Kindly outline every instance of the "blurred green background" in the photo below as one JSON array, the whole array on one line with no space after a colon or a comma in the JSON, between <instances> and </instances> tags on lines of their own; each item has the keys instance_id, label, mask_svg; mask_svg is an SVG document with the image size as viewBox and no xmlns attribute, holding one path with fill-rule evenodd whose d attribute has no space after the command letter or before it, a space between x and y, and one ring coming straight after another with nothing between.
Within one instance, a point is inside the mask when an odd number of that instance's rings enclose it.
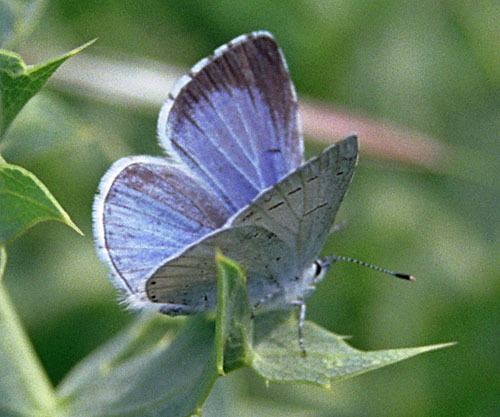
<instances>
[{"instance_id":1,"label":"blurred green background","mask_svg":"<svg viewBox=\"0 0 500 417\"><path fill-rule=\"evenodd\" d=\"M429 134L448 149L439 173L404 165L395 161L379 161L362 152L353 183L337 219L347 221L347 228L331 237L324 252L351 256L415 274L419 280L413 286L352 265L336 264L309 302L309 318L339 334L350 334L355 347L369 350L457 341L454 347L429 354L333 386L331 391L299 385L267 385L248 371L237 372L219 381L207 408L207 415L250 416L485 416L500 415L499 387L499 210L498 164L500 115L499 3L494 1L311 1L109 1L53 0L48 3L40 25L17 50L47 59L98 36L98 42L82 54L128 61L154 60L187 68L221 44L242 33L263 28L274 33L287 58L299 94ZM50 377L56 384L74 364L130 321L134 315L122 309L94 250L91 227L91 206L98 182L111 163L122 156L142 153L160 154L155 131L158 110L141 106L103 103L76 90L70 93L48 87L23 110L0 147L3 157L36 173L86 234L83 238L61 225L46 223L36 227L10 245L6 284ZM308 142L310 154L319 151L320 145ZM215 411L223 401L225 413Z\"/></svg>"}]
</instances>

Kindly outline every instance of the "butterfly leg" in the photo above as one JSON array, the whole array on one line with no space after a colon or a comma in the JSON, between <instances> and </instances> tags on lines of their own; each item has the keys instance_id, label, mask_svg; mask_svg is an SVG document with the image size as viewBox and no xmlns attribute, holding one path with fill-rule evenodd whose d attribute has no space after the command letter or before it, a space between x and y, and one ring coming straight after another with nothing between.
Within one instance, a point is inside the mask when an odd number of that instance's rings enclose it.
<instances>
[{"instance_id":1,"label":"butterfly leg","mask_svg":"<svg viewBox=\"0 0 500 417\"><path fill-rule=\"evenodd\" d=\"M306 358L307 354L305 347L304 336L304 329L306 313L306 304L304 300L299 299L293 302L292 304L298 307L299 316L298 325L298 341L302 356Z\"/></svg>"},{"instance_id":2,"label":"butterfly leg","mask_svg":"<svg viewBox=\"0 0 500 417\"><path fill-rule=\"evenodd\" d=\"M329 233L329 234L333 234L343 230L345 229L347 225L347 221L342 221L342 222L335 224L330 228Z\"/></svg>"}]
</instances>

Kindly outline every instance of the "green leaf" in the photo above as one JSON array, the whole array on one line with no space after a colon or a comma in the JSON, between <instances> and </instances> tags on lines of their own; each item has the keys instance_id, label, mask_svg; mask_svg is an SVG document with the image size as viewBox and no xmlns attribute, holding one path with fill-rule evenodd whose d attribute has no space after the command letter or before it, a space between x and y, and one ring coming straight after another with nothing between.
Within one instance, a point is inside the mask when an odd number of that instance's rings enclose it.
<instances>
[{"instance_id":1,"label":"green leaf","mask_svg":"<svg viewBox=\"0 0 500 417\"><path fill-rule=\"evenodd\" d=\"M44 0L0 0L0 46L12 48L24 37L26 37L33 29L47 2Z\"/></svg>"},{"instance_id":2,"label":"green leaf","mask_svg":"<svg viewBox=\"0 0 500 417\"><path fill-rule=\"evenodd\" d=\"M0 416L5 417L22 417L27 416L42 417L55 417L56 399L53 389L33 350L31 343L24 331L16 313L1 281L6 261L6 253L4 247L0 245L0 371Z\"/></svg>"},{"instance_id":3,"label":"green leaf","mask_svg":"<svg viewBox=\"0 0 500 417\"><path fill-rule=\"evenodd\" d=\"M245 275L238 265L218 252L216 256L217 268L217 288L218 292L217 305L216 335L217 369L221 375L251 363L251 350L250 345L252 338L252 327L251 312L248 299Z\"/></svg>"},{"instance_id":4,"label":"green leaf","mask_svg":"<svg viewBox=\"0 0 500 417\"><path fill-rule=\"evenodd\" d=\"M77 366L63 382L59 390L59 396L65 405L68 416L103 417L117 416L138 417L187 417L199 412L217 377L215 358L213 322L201 315L190 320L172 319L158 314L142 316L127 330L113 339Z\"/></svg>"},{"instance_id":5,"label":"green leaf","mask_svg":"<svg viewBox=\"0 0 500 417\"><path fill-rule=\"evenodd\" d=\"M307 356L303 357L297 341L297 320L288 314L272 312L258 318L255 328L254 360L252 366L265 380L284 382L306 382L328 387L334 382L352 377L409 358L418 354L453 345L449 343L414 348L392 349L366 352L355 349L346 343L343 337L332 333L311 322L306 322L304 332Z\"/></svg>"},{"instance_id":6,"label":"green leaf","mask_svg":"<svg viewBox=\"0 0 500 417\"><path fill-rule=\"evenodd\" d=\"M66 54L44 63L33 66L27 66L23 61L20 56L12 52L0 50L0 136L2 136L16 116L23 107L43 86L49 78L57 69L62 63L88 46L95 41L93 41L73 50Z\"/></svg>"},{"instance_id":7,"label":"green leaf","mask_svg":"<svg viewBox=\"0 0 500 417\"><path fill-rule=\"evenodd\" d=\"M0 162L0 244L7 242L37 223L48 220L54 220L62 222L82 234L78 227L74 224L68 215L46 188L33 174L21 167Z\"/></svg>"},{"instance_id":8,"label":"green leaf","mask_svg":"<svg viewBox=\"0 0 500 417\"><path fill-rule=\"evenodd\" d=\"M307 355L304 359L298 341L298 323L296 317L289 312L272 311L258 316L255 321L255 335L253 331L250 307L247 294L245 275L237 264L217 253L218 289L218 302L216 334L217 368L220 375L245 366L250 366L268 381L306 382L326 386L335 381L344 379L397 362L427 351L449 346L448 344L402 349L393 349L369 352L365 352L354 349L345 342L343 337L334 334L310 322L306 322L304 332Z\"/></svg>"}]
</instances>

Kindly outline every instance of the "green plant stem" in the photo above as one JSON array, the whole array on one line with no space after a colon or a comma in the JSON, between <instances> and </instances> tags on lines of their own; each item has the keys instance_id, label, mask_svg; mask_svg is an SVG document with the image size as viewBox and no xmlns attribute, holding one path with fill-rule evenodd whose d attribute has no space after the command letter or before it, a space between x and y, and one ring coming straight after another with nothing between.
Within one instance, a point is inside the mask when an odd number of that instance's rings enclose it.
<instances>
[{"instance_id":1,"label":"green plant stem","mask_svg":"<svg viewBox=\"0 0 500 417\"><path fill-rule=\"evenodd\" d=\"M39 412L36 417L54 417L57 401L54 390L40 362L12 304L1 279L5 268L6 260L6 254L5 247L0 246L0 334L3 339L2 346L6 348L6 352L0 352L0 354L7 356L12 366L16 371L18 379L22 385L25 391L31 398L31 402Z\"/></svg>"},{"instance_id":2,"label":"green plant stem","mask_svg":"<svg viewBox=\"0 0 500 417\"><path fill-rule=\"evenodd\" d=\"M4 246L0 245L0 284L4 274L7 261L7 254ZM0 157L1 159L1 155Z\"/></svg>"},{"instance_id":3,"label":"green plant stem","mask_svg":"<svg viewBox=\"0 0 500 417\"><path fill-rule=\"evenodd\" d=\"M1 155L0 153L0 163L6 163L6 161Z\"/></svg>"}]
</instances>

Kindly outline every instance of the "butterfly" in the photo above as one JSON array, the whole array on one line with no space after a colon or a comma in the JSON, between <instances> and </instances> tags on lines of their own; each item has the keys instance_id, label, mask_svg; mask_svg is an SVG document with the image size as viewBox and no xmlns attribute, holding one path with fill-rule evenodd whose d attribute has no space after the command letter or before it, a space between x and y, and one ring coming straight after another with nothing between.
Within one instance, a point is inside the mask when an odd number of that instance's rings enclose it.
<instances>
[{"instance_id":1,"label":"butterfly","mask_svg":"<svg viewBox=\"0 0 500 417\"><path fill-rule=\"evenodd\" d=\"M214 309L217 299L215 253L216 247L246 269L249 299L254 308L279 309L299 306L302 327L305 316L305 301L325 274L328 261L318 258L352 178L357 161L359 143L354 135L326 148L320 155L305 162L296 93L282 52L270 32L258 31L238 37L215 50L212 55L200 61L178 81L162 107L158 123L159 141L168 157L135 156L123 158L112 165L101 181L94 205L93 219L95 239L101 257L111 270L111 281L123 292L131 307L154 309L169 315L187 315Z\"/></svg>"}]
</instances>

